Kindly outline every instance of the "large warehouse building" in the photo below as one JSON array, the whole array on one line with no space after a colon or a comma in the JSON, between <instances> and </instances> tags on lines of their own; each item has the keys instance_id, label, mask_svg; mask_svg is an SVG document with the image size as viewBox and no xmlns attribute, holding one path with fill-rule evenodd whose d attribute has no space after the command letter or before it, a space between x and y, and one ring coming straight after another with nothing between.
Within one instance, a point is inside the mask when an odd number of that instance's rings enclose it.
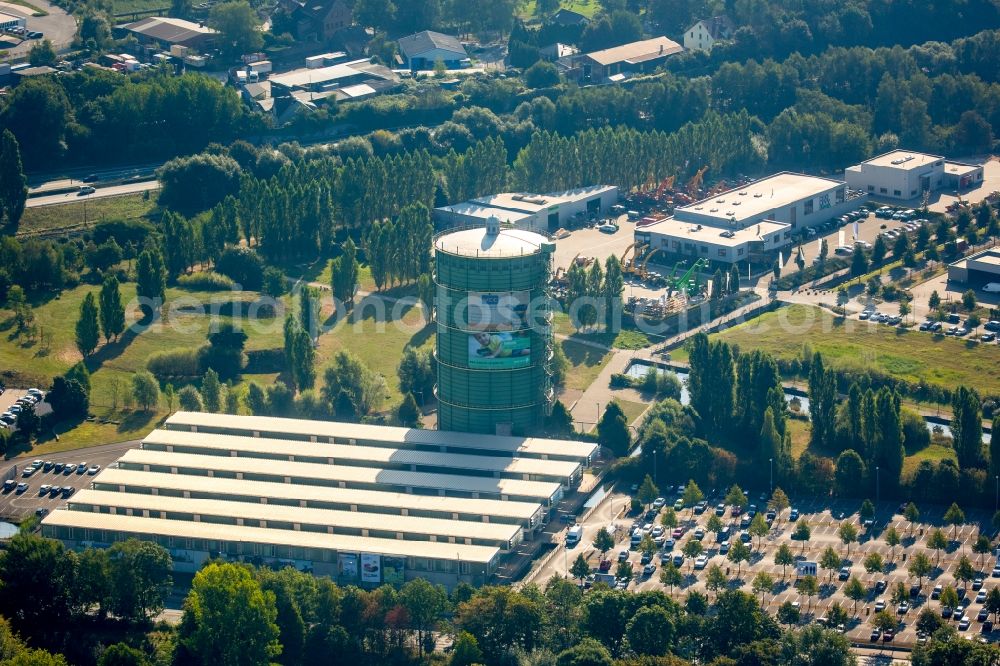
<instances>
[{"instance_id":1,"label":"large warehouse building","mask_svg":"<svg viewBox=\"0 0 1000 666\"><path fill-rule=\"evenodd\" d=\"M636 228L635 239L637 243L672 257L705 259L722 263L750 262L757 263L771 260L778 251L790 245L797 231L826 222L847 212L861 204L865 196L851 196L843 182L802 174L783 172L676 209L672 217L650 225Z\"/></svg>"},{"instance_id":2,"label":"large warehouse building","mask_svg":"<svg viewBox=\"0 0 1000 666\"><path fill-rule=\"evenodd\" d=\"M574 222L585 219L591 214L607 214L618 201L618 189L614 186L592 186L577 189L545 194L505 193L482 197L458 204L436 208L434 212L434 219L443 227L485 226L488 219L495 217L505 224L518 229L546 233L551 233Z\"/></svg>"},{"instance_id":3,"label":"large warehouse building","mask_svg":"<svg viewBox=\"0 0 1000 666\"><path fill-rule=\"evenodd\" d=\"M1000 283L1000 249L995 247L986 249L959 260L949 265L948 270L948 280L978 288L990 283Z\"/></svg>"},{"instance_id":4,"label":"large warehouse building","mask_svg":"<svg viewBox=\"0 0 1000 666\"><path fill-rule=\"evenodd\" d=\"M941 156L902 150L895 150L845 169L845 179L848 186L880 198L908 200L922 196L924 191L949 190L959 190L975 187L983 182L983 166L947 161Z\"/></svg>"},{"instance_id":5,"label":"large warehouse building","mask_svg":"<svg viewBox=\"0 0 1000 666\"><path fill-rule=\"evenodd\" d=\"M530 231L502 229L498 218L492 217L485 228L475 228L443 234L435 240L435 278L437 289L435 315L437 330L436 358L438 371L437 396L439 404L438 423L442 430L508 435L529 432L541 426L552 399L550 362L552 351L547 292L554 246L547 237Z\"/></svg>"},{"instance_id":6,"label":"large warehouse building","mask_svg":"<svg viewBox=\"0 0 1000 666\"><path fill-rule=\"evenodd\" d=\"M328 576L342 584L399 584L418 576L450 587L461 581L482 585L494 575L506 555L545 524L552 504L577 485L583 469L596 453L596 445L582 442L468 435L340 423L180 412L93 480L92 488L81 490L64 507L49 514L42 522L43 535L64 541L70 547L104 546L133 537L158 542L170 551L176 571L194 572L210 557L273 566L290 566Z\"/></svg>"}]
</instances>

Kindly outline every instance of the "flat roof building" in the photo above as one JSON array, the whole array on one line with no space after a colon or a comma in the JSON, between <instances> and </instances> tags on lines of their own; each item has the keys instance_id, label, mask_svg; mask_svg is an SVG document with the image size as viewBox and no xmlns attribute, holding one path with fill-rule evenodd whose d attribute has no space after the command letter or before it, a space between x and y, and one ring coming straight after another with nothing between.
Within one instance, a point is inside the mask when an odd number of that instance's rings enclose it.
<instances>
[{"instance_id":1,"label":"flat roof building","mask_svg":"<svg viewBox=\"0 0 1000 666\"><path fill-rule=\"evenodd\" d=\"M485 227L487 220L495 218L517 229L546 233L551 233L576 221L584 220L589 216L607 212L618 202L618 189L614 186L599 185L543 194L519 193L511 192L485 196L464 202L434 209L434 217L441 227L472 226Z\"/></svg>"},{"instance_id":2,"label":"flat roof building","mask_svg":"<svg viewBox=\"0 0 1000 666\"><path fill-rule=\"evenodd\" d=\"M21 16L0 12L0 30L9 30L16 27L22 28L26 27L26 18Z\"/></svg>"},{"instance_id":3,"label":"flat roof building","mask_svg":"<svg viewBox=\"0 0 1000 666\"><path fill-rule=\"evenodd\" d=\"M146 18L121 26L123 30L135 35L144 43L154 43L167 50L172 45L181 45L197 50L203 49L216 38L217 32L203 24L172 17L154 17Z\"/></svg>"},{"instance_id":4,"label":"flat roof building","mask_svg":"<svg viewBox=\"0 0 1000 666\"><path fill-rule=\"evenodd\" d=\"M259 416L237 416L196 412L176 412L165 420L164 428L168 430L187 430L195 432L335 443L365 446L378 446L479 455L504 455L516 458L533 458L547 460L568 460L590 465L598 450L597 444L581 441L526 437L488 435L338 422Z\"/></svg>"},{"instance_id":5,"label":"flat roof building","mask_svg":"<svg viewBox=\"0 0 1000 666\"><path fill-rule=\"evenodd\" d=\"M622 80L629 75L649 72L665 62L670 56L683 52L684 48L676 42L664 36L659 36L581 55L574 55L560 61L583 81L614 82Z\"/></svg>"},{"instance_id":6,"label":"flat roof building","mask_svg":"<svg viewBox=\"0 0 1000 666\"><path fill-rule=\"evenodd\" d=\"M965 257L949 265L948 270L948 280L979 287L989 283L1000 283L1000 248L993 247Z\"/></svg>"},{"instance_id":7,"label":"flat roof building","mask_svg":"<svg viewBox=\"0 0 1000 666\"><path fill-rule=\"evenodd\" d=\"M182 412L167 419L168 429L152 431L139 449L130 449L61 507L43 518L42 533L73 548L104 547L131 537L157 542L169 550L177 571L194 572L208 559L218 558L277 567L288 566L330 576L343 585L399 585L418 576L451 587L460 581L483 585L496 573L504 555L537 533L564 492L563 482L573 487L583 465L590 462L596 445L579 442L445 433L353 424Z\"/></svg>"},{"instance_id":8,"label":"flat roof building","mask_svg":"<svg viewBox=\"0 0 1000 666\"><path fill-rule=\"evenodd\" d=\"M960 190L977 186L983 182L983 166L946 161L944 157L904 150L894 150L845 169L845 179L849 187L867 192L874 197L904 200L916 199L927 192L943 189Z\"/></svg>"},{"instance_id":9,"label":"flat roof building","mask_svg":"<svg viewBox=\"0 0 1000 666\"><path fill-rule=\"evenodd\" d=\"M861 203L864 197L850 194L844 183L826 178L795 173L782 172L675 209L673 216L651 225L635 228L636 242L665 253L665 259L700 258L727 264L746 261L759 263L772 260L777 252L790 245L793 237L802 229L818 225L843 214Z\"/></svg>"}]
</instances>

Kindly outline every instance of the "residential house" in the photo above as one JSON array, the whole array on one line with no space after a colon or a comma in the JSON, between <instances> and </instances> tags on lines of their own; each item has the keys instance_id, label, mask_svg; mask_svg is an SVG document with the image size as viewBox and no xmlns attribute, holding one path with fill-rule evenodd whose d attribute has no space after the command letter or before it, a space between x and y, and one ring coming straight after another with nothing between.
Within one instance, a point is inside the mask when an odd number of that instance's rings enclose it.
<instances>
[{"instance_id":1,"label":"residential house","mask_svg":"<svg viewBox=\"0 0 1000 666\"><path fill-rule=\"evenodd\" d=\"M585 27L590 21L587 17L577 12L565 8L561 8L549 18L549 23L565 27Z\"/></svg>"},{"instance_id":2,"label":"residential house","mask_svg":"<svg viewBox=\"0 0 1000 666\"><path fill-rule=\"evenodd\" d=\"M468 66L469 62L468 55L464 47L458 39L452 36L432 31L423 31L398 39L398 45L406 67L411 70L429 70L434 68L437 62L442 62L447 69L455 69Z\"/></svg>"},{"instance_id":3,"label":"residential house","mask_svg":"<svg viewBox=\"0 0 1000 666\"><path fill-rule=\"evenodd\" d=\"M683 47L667 37L657 37L586 54L574 56L560 60L568 76L591 82L617 82L636 74L650 72L663 63L671 56L683 52Z\"/></svg>"},{"instance_id":4,"label":"residential house","mask_svg":"<svg viewBox=\"0 0 1000 666\"><path fill-rule=\"evenodd\" d=\"M336 33L350 27L353 22L353 13L351 8L345 0L281 0L281 9L290 16L295 27L295 35L298 40L314 40L324 42L330 41Z\"/></svg>"},{"instance_id":5,"label":"residential house","mask_svg":"<svg viewBox=\"0 0 1000 666\"><path fill-rule=\"evenodd\" d=\"M717 16L709 19L700 20L688 29L684 35L684 47L689 50L697 50L705 52L710 52L714 44L719 41L731 39L735 31L735 27L727 16Z\"/></svg>"}]
</instances>

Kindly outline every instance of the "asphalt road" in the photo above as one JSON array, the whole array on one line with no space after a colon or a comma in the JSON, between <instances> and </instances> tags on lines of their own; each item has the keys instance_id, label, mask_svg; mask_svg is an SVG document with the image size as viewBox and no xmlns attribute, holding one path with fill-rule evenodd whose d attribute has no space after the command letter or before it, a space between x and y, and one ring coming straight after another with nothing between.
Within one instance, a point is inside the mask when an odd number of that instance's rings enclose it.
<instances>
[{"instance_id":1,"label":"asphalt road","mask_svg":"<svg viewBox=\"0 0 1000 666\"><path fill-rule=\"evenodd\" d=\"M41 496L38 489L43 485L70 486L77 490L90 485L94 478L88 474L57 474L54 470L37 472L27 479L22 476L22 470L34 460L39 459L47 461L77 464L85 461L88 466L100 465L102 469L115 461L126 451L140 445L138 440L100 446L43 456L38 456L29 452L23 456L7 461L7 465L16 466L15 481L27 483L29 487L22 493L14 492L0 493L0 517L15 522L31 515L39 508L53 510L65 504L67 500L60 497L54 498L49 495ZM4 472L11 468L7 467Z\"/></svg>"},{"instance_id":2,"label":"asphalt road","mask_svg":"<svg viewBox=\"0 0 1000 666\"><path fill-rule=\"evenodd\" d=\"M97 187L94 193L85 195L78 192L70 192L51 195L32 197L27 200L26 207L31 208L52 205L64 204L141 192L159 189L160 185L157 180L144 181L106 187Z\"/></svg>"}]
</instances>

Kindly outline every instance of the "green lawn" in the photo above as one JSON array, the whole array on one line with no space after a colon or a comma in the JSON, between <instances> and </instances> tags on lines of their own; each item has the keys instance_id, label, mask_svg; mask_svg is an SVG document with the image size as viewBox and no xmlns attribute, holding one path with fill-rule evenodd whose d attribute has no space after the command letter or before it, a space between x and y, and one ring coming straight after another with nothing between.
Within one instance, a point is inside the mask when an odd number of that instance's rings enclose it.
<instances>
[{"instance_id":1,"label":"green lawn","mask_svg":"<svg viewBox=\"0 0 1000 666\"><path fill-rule=\"evenodd\" d=\"M114 13L121 14L135 12L143 12L158 9L162 9L169 10L170 3L162 0L113 0Z\"/></svg>"},{"instance_id":2,"label":"green lawn","mask_svg":"<svg viewBox=\"0 0 1000 666\"><path fill-rule=\"evenodd\" d=\"M957 462L957 458L954 450L951 446L939 444L930 444L930 445L912 454L905 457L902 476L905 478L914 473L922 461L927 460L932 462L936 462L945 459L950 459Z\"/></svg>"},{"instance_id":3,"label":"green lawn","mask_svg":"<svg viewBox=\"0 0 1000 666\"><path fill-rule=\"evenodd\" d=\"M588 17L593 17L601 8L601 3L597 0L561 0L560 7L574 11ZM536 4L535 0L528 0L520 5L520 10L518 14L521 18L526 19L535 18Z\"/></svg>"},{"instance_id":4,"label":"green lawn","mask_svg":"<svg viewBox=\"0 0 1000 666\"><path fill-rule=\"evenodd\" d=\"M790 305L725 331L719 337L744 349L761 349L779 357L790 358L798 356L806 343L823 355L825 361L835 367L861 370L870 368L912 383L925 382L950 388L960 385L974 386L983 395L1000 395L1000 347L928 334L924 332L871 325L851 319L843 320L822 309L805 305Z\"/></svg>"},{"instance_id":5,"label":"green lawn","mask_svg":"<svg viewBox=\"0 0 1000 666\"><path fill-rule=\"evenodd\" d=\"M596 332L578 331L572 326L568 313L558 312L553 315L553 330L555 334L569 336L570 340L583 341L611 348L622 349L640 349L654 344L657 340L640 331L633 329L624 329L613 335L607 332Z\"/></svg>"},{"instance_id":6,"label":"green lawn","mask_svg":"<svg viewBox=\"0 0 1000 666\"><path fill-rule=\"evenodd\" d=\"M154 192L148 199L141 194L132 194L114 197L98 198L91 201L27 208L24 213L18 229L18 236L29 236L41 233L53 233L61 230L72 231L81 231L101 221L111 219L136 219L148 216L156 209L156 196Z\"/></svg>"},{"instance_id":7,"label":"green lawn","mask_svg":"<svg viewBox=\"0 0 1000 666\"><path fill-rule=\"evenodd\" d=\"M650 406L648 403L635 402L627 400L617 399L625 415L626 419L629 424L632 424L636 422Z\"/></svg>"},{"instance_id":8,"label":"green lawn","mask_svg":"<svg viewBox=\"0 0 1000 666\"><path fill-rule=\"evenodd\" d=\"M566 374L565 389L584 391L590 386L611 359L611 352L604 351L600 348L572 340L564 340L559 342L570 364Z\"/></svg>"}]
</instances>

